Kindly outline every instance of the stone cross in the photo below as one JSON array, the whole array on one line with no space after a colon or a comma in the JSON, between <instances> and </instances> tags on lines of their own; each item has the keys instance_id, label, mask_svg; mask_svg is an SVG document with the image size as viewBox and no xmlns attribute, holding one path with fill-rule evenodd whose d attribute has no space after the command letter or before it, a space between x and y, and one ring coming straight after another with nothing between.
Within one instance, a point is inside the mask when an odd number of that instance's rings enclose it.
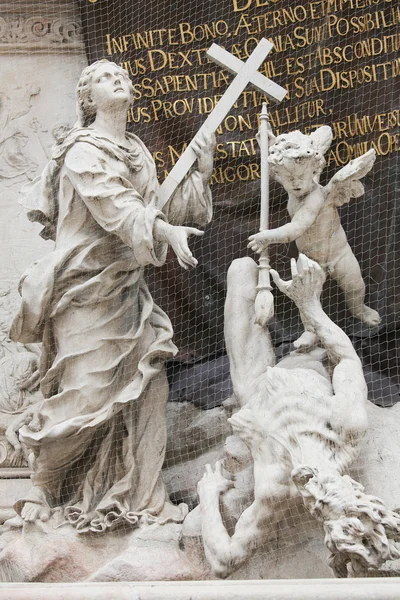
<instances>
[{"instance_id":1,"label":"stone cross","mask_svg":"<svg viewBox=\"0 0 400 600\"><path fill-rule=\"evenodd\" d=\"M272 100L277 102L283 100L287 92L284 88L280 86L257 71L274 45L263 37L245 63L216 44L212 44L206 54L209 58L223 68L237 75L236 76L199 130L197 135L201 132L209 134L216 130L230 111L232 107L248 84L250 83L258 90ZM161 209L165 205L196 160L196 155L190 143L160 187L159 194L159 205Z\"/></svg>"}]
</instances>

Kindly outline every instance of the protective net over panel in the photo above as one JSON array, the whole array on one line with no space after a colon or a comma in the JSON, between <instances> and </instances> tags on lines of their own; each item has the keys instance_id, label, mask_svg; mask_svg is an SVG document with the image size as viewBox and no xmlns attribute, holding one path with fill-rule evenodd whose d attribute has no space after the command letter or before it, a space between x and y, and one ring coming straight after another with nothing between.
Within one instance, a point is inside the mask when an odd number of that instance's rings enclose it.
<instances>
[{"instance_id":1,"label":"protective net over panel","mask_svg":"<svg viewBox=\"0 0 400 600\"><path fill-rule=\"evenodd\" d=\"M344 576L347 567L336 548L346 544L348 530L377 512L376 527L389 518L393 540L399 519L366 500L355 482L362 481L367 495L377 449L357 442L363 431L362 376L355 356L353 377L348 374L348 400L355 409L336 423L331 384L335 368L342 358L315 322L302 315L281 284L272 286L274 316L268 325L255 324L251 309L263 259L249 247L249 237L260 231L261 201L278 238L265 243L270 265L285 282L296 276L293 261L301 252L318 261L326 277L320 302L326 314L349 338L360 360L368 389L370 426L383 437L399 395L398 340L398 278L395 261L398 244L399 130L399 10L394 2L380 0L299 2L239 0L173 2L112 0L81 0L76 4L88 63L108 59L79 79L78 120L71 135L72 120L53 133L57 142L43 182L20 180L30 220L41 223L47 244L32 259L45 258L24 279L26 297L37 305L35 323L23 308L11 331L25 352L13 360L29 383L29 395L3 409L13 415L5 442L7 467L29 468L35 469L34 484L43 491L60 527L73 526L79 534L124 535L140 527L189 520L182 547L190 559L210 569L203 550L197 485L209 465L220 461L222 526L231 537L241 520L254 528L254 540L246 545L249 563L233 558L216 574L238 578L315 577L314 565L303 569L307 552L319 557L321 576L331 576L327 556L336 575ZM197 161L188 169L176 195L178 209L156 206L157 182L162 183L264 37L273 47L238 95L217 129L214 164L209 184L212 201ZM96 96L91 84L115 77L115 64L127 70L133 102L127 113L128 138L111 141L96 119ZM335 498L336 474L322 478L307 470L314 454L317 470L336 460L339 474L348 474L343 498L359 507L340 530L319 523L328 519L317 500ZM178 226L199 227L205 235L192 235L188 242L198 265L181 264L155 223L164 219ZM270 130L269 191L267 202L261 199L260 115L265 102ZM264 465L265 491L254 488L253 463L256 440L271 435L274 450ZM275 100L260 91L259 74L288 90L285 99ZM213 43L227 50L225 69L205 54ZM242 512L256 502L264 502L266 514L243 517ZM295 348L305 326L316 347ZM6 293L3 302L7 326L16 308ZM356 551L351 567L358 576L368 573ZM304 213L297 234L285 229L299 211ZM312 192L322 208L301 206ZM302 375L298 368L317 372L317 385ZM43 499L39 492L25 504L40 506ZM307 482L314 477L322 489L311 492ZM359 555L364 544L384 544L380 538L367 543L360 534ZM4 344L3 369L9 369L7 349L8 337ZM65 6L56 2L50 7L55 17ZM28 416L28 404L37 407L45 399L41 409ZM268 377L269 368L282 360L281 368ZM227 274L233 260L251 257L239 263ZM308 176L315 183L301 193ZM248 310L247 330L239 326ZM388 511L390 491L382 491ZM323 544L324 535L332 541L328 551ZM67 62L68 47L57 58ZM352 160L356 174L345 171ZM305 263L296 265L302 278ZM342 397L347 381L340 381ZM138 213L131 212L132 198Z\"/></svg>"}]
</instances>

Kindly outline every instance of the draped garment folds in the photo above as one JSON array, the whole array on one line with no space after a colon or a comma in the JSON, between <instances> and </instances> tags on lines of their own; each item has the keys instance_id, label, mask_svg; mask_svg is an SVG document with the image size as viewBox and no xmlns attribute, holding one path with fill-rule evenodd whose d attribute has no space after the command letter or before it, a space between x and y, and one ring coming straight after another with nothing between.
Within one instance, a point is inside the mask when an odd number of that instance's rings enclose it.
<instances>
[{"instance_id":1,"label":"draped garment folds","mask_svg":"<svg viewBox=\"0 0 400 600\"><path fill-rule=\"evenodd\" d=\"M166 259L167 245L153 240L153 225L157 217L175 224L190 222L203 225L210 221L212 214L211 194L197 170L190 172L162 212L157 207L157 179L154 161L143 143L135 135L127 134L127 148L118 145L87 128L72 130L65 140L56 146L51 161L28 199L29 218L43 224L42 237L56 240L54 250L27 270L20 283L21 307L13 322L10 334L13 340L23 342L42 342L41 387L44 399L34 420L19 431L21 439L36 455L33 483L44 491L52 506L63 506L66 518L80 531L104 531L124 523L134 524L141 520L182 521L188 509L185 505L175 506L169 503L160 475L166 448L165 406L169 392L163 362L176 354L171 324L167 316L153 301L143 277L145 265L161 266ZM15 504L19 513L26 501L44 502L36 486L32 493Z\"/></svg>"}]
</instances>

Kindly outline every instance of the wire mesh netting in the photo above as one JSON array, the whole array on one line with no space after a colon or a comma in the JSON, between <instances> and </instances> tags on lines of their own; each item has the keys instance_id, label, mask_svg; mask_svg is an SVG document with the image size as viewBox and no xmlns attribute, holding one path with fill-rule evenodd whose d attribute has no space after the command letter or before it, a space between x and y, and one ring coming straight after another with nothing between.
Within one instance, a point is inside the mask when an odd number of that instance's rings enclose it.
<instances>
[{"instance_id":1,"label":"wire mesh netting","mask_svg":"<svg viewBox=\"0 0 400 600\"><path fill-rule=\"evenodd\" d=\"M8 411L24 417L13 421L4 442L20 453L12 466L24 466L32 449L35 492L16 506L18 510L60 509L59 518L83 533L128 532L143 522L179 522L198 505L197 485L207 464L223 458L226 472L232 471L238 495L225 525L231 535L242 512L255 500L251 452L238 442L227 419L246 402L234 394L224 334L224 314L228 269L234 259L258 256L248 249L248 238L260 230L260 151L257 136L262 105L266 101L273 136L301 130L304 149L321 126L330 126L332 137L312 174L324 187L340 169L374 149L377 160L363 177L364 193L348 202L339 202L338 214L349 245L338 241L341 233L334 208L331 227L313 230L327 276L322 295L323 310L348 336L361 360L371 402L389 411L399 400L398 334L399 284L395 260L398 247L399 130L400 10L396 2L384 0L324 0L293 3L285 0L164 1L80 0L75 6L80 17L87 63L109 59L80 79L78 91L78 121L71 134L66 127L54 132L56 145L42 182L24 187L29 219L42 223L44 237L55 242L23 280L23 307L13 325L12 339L24 344L26 363L17 362L32 394ZM163 182L236 75L206 57L212 43L224 47L236 60L237 73L264 37L273 45L258 72L288 90L285 99L276 103L260 91L251 78L216 131L216 151L210 182L213 216L209 222L210 195L194 164L176 195L179 209L166 208L165 215L176 225L200 226L206 233L190 238L190 247L199 265L184 270L155 224L165 217L155 208L156 181ZM275 507L270 539L259 551L260 563L237 570L234 577L259 578L329 575L320 562L303 569L301 556L321 552L324 531L300 503L288 497ZM288 356L304 327L296 304L274 287L275 316L268 327L277 361ZM109 109L93 86L118 76L113 63L127 70L133 102L127 113L127 139L111 139L127 112L115 109L111 129L96 117ZM288 195L276 173L271 177L269 193L269 229L283 228L297 211L288 207ZM307 231L301 242L287 240L269 245L269 263L285 280L291 277L290 260L307 247ZM369 483L368 469L375 460L376 445L354 462L353 477ZM380 323L370 321L355 306L364 292L361 276L365 284L365 304L380 314ZM383 422L377 440L390 422L389 412L375 413L372 406L369 417ZM244 345L236 350L249 374L253 366ZM343 423L335 443L357 448L357 434L343 442ZM22 159L22 146L10 151L3 140L3 156ZM305 405L300 421L309 419L310 429L317 411ZM65 5L56 1L47 9L56 17ZM15 306L3 302L6 323ZM27 418L28 403L40 408ZM68 55L68 47L57 56L61 63ZM288 157L293 149L290 136L286 138ZM305 162L297 179L306 178ZM359 263L350 274L349 260Z\"/></svg>"},{"instance_id":2,"label":"wire mesh netting","mask_svg":"<svg viewBox=\"0 0 400 600\"><path fill-rule=\"evenodd\" d=\"M327 165L320 182L325 183L350 160L374 147L378 156L374 169L366 178L366 195L342 207L340 216L350 244L360 264L367 287L367 301L382 313L385 335L386 364L382 364L383 354L368 351L378 334L353 322L344 308L343 297L334 285L328 286L324 305L336 322L363 346L366 362L376 371L390 370L387 350L391 343L395 348L396 300L394 264L395 240L395 202L398 118L396 98L398 87L398 8L392 3L366 3L360 6L350 3L326 2L291 5L283 2L263 3L232 2L223 3L156 3L145 6L111 2L80 3L89 61L108 57L127 68L134 84L134 103L128 119L128 128L142 139L153 154L162 181L234 77L205 57L212 42L221 45L241 60L246 60L262 37L268 38L275 46L259 70L289 91L282 103L268 102L272 128L276 134L298 129L308 134L320 125L331 125L333 133L333 144L327 154ZM163 277L158 270L156 288L174 325L175 338L183 360L204 358L223 351L222 307L225 294L227 267L233 259L246 254L247 238L259 228L260 164L256 135L263 96L250 82L218 130L215 166L211 182L215 217L204 238L194 241L194 252L201 248L202 258L198 269L189 273L173 272ZM278 345L294 338L298 321L295 310L280 297L278 312L280 326L275 334ZM285 194L280 185L273 183L270 196L271 228L288 222ZM288 274L288 258L297 254L293 246L271 247L271 264ZM179 315L175 316L176 298L180 291ZM380 389L376 398L385 396Z\"/></svg>"}]
</instances>

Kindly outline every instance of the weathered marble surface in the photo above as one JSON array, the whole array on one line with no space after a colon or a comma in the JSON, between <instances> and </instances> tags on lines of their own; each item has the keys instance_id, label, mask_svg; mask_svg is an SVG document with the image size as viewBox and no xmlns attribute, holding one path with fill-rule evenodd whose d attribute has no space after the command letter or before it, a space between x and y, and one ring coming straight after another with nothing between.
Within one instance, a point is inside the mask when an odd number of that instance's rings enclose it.
<instances>
[{"instance_id":1,"label":"weathered marble surface","mask_svg":"<svg viewBox=\"0 0 400 600\"><path fill-rule=\"evenodd\" d=\"M67 525L54 530L54 522L25 526L23 539L19 530L3 533L0 537L0 548L8 548L1 553L0 566L1 580L57 582L88 581L127 581L161 579L173 580L214 578L204 557L201 536L200 509L196 508L186 519L183 525L152 526L142 531L111 533L96 539L79 535ZM308 515L299 499L290 517L280 520L277 536L262 546L229 579L234 580L264 579L329 578L333 574L327 563L328 552L324 545L320 525ZM369 403L367 407L370 427L362 444L360 454L351 471L351 476L362 483L370 493L378 495L389 506L400 506L400 442L398 434L400 426L400 408L383 409ZM239 439L231 436L226 442L215 447L215 458L223 458L226 469L235 474L235 488L243 490L241 496L231 490L222 498L224 515L238 518L251 499L248 495L252 485L252 461L247 449ZM150 576L145 572L150 561L164 553L167 547L174 561L154 562ZM393 563L392 570L395 574L400 567ZM175 488L171 479L170 493ZM32 543L26 544L25 539L32 539ZM201 469L203 473L207 454ZM163 572L163 563L169 568ZM19 565L18 571L10 565ZM188 472L184 462L181 467ZM142 554L143 546L147 551Z\"/></svg>"},{"instance_id":2,"label":"weathered marble surface","mask_svg":"<svg viewBox=\"0 0 400 600\"><path fill-rule=\"evenodd\" d=\"M56 512L48 523L24 524L24 536L20 531L6 528L0 538L2 549L0 563L2 578L14 581L120 581L158 579L175 580L206 579L214 577L205 559L201 537L201 511L197 508L188 515L183 525L178 524L141 526L131 533L123 530L112 532L95 542L89 537L79 535L62 521L61 514ZM236 436L229 436L227 417L237 412L239 406L233 401L225 402L225 407L203 412L187 403L169 405L167 409L169 440L163 477L169 492L178 502L183 500L193 506L196 502L194 489L206 462L212 463L221 458L225 469L234 475L234 487L223 494L221 508L228 531L233 533L237 520L254 499L253 458L247 446ZM328 577L332 574L326 562L327 554L319 523L308 514L299 495L288 502L268 540L230 576L235 579ZM360 446L360 455L349 474L393 508L400 505L400 442L398 436L400 421L400 408L382 409L367 402L366 407L371 426ZM284 359L285 367L294 367L305 360L316 369L321 355L316 350L308 357L297 353ZM394 563L385 566L397 574L398 566ZM148 576L148 570L154 560L157 565ZM202 449L207 445L209 451L203 455Z\"/></svg>"},{"instance_id":3,"label":"weathered marble surface","mask_svg":"<svg viewBox=\"0 0 400 600\"><path fill-rule=\"evenodd\" d=\"M59 600L79 600L83 597L89 600L108 600L113 597L122 600L198 600L244 600L299 600L349 600L398 600L399 578L375 579L361 580L320 580L316 579L306 580L244 581L177 582L108 583L58 584L3 584L0 589L7 596L8 600L54 600L55 595Z\"/></svg>"},{"instance_id":4,"label":"weathered marble surface","mask_svg":"<svg viewBox=\"0 0 400 600\"><path fill-rule=\"evenodd\" d=\"M14 0L14 2L0 1L1 24L0 45L0 205L2 217L0 225L1 249L0 278L0 517L2 521L12 514L11 507L20 496L28 491L31 485L28 475L16 470L28 464L20 446L12 447L5 434L8 428L13 441L17 441L13 431L13 425L27 407L41 399L37 383L37 366L40 349L37 344L27 345L10 342L8 332L18 301L17 283L20 277L30 263L51 251L53 243L42 240L38 235L40 225L29 222L20 203L22 193L40 173L47 162L54 142L66 127L71 127L76 118L74 88L77 77L86 63L86 59L77 7L73 2L58 0L56 10L53 2Z\"/></svg>"},{"instance_id":5,"label":"weathered marble surface","mask_svg":"<svg viewBox=\"0 0 400 600\"><path fill-rule=\"evenodd\" d=\"M320 524L306 512L300 497L288 509L288 514L278 522L276 531L268 542L259 547L228 579L232 580L251 579L279 579L328 578L333 576L327 562L329 552L324 544L323 535ZM368 401L367 409L369 428L361 445L359 455L349 472L352 477L363 485L368 492L382 499L388 507L394 508L400 507L400 440L398 434L400 423L400 405L387 409L379 408ZM228 531L233 534L235 522L254 497L248 491L253 489L252 462L251 456L244 444L237 438L231 438L227 443L224 454L223 463L227 472L235 474L234 487L221 497L221 508L225 522L229 524ZM204 554L201 537L201 521L200 506L190 512L183 525L183 537L187 555L194 564L200 564L208 576L212 575ZM400 573L400 561L391 562L386 567L392 576Z\"/></svg>"},{"instance_id":6,"label":"weathered marble surface","mask_svg":"<svg viewBox=\"0 0 400 600\"><path fill-rule=\"evenodd\" d=\"M162 472L162 477L170 498L176 503L182 502L188 505L190 509L197 505L198 501L197 492L197 484L202 476L206 464L215 462L223 456L225 440L231 433L231 429L227 421L230 411L220 407L209 410L204 410L194 407L192 403L186 402L169 402L166 407L167 441L166 455ZM0 443L3 460L0 469L0 523L16 515L12 507L21 496L27 494L31 486L29 477L31 472L27 465L17 473L16 469L9 468L6 452L12 455L12 448L5 438ZM13 469L15 474L14 479L12 476Z\"/></svg>"},{"instance_id":7,"label":"weathered marble surface","mask_svg":"<svg viewBox=\"0 0 400 600\"><path fill-rule=\"evenodd\" d=\"M214 462L222 457L226 437L230 435L231 429L227 420L228 412L222 407L206 410L202 410L187 402L182 403L170 402L167 405L167 448L162 476L170 498L175 502L185 502L191 510L197 503L197 484L202 476L206 464Z\"/></svg>"},{"instance_id":8,"label":"weathered marble surface","mask_svg":"<svg viewBox=\"0 0 400 600\"><path fill-rule=\"evenodd\" d=\"M56 12L52 2L14 0L14 2L0 1L1 24L0 47L0 204L2 218L0 225L1 250L0 271L0 480L1 468L26 466L26 458L13 432L13 424L27 408L39 399L37 367L40 349L36 344L27 345L10 342L8 332L18 301L17 287L19 278L30 263L51 251L53 242L46 242L38 236L39 225L28 221L20 202L27 189L42 170L49 158L52 146L59 135L72 125L76 119L74 89L76 80L86 61L77 7L71 2L58 0ZM8 428L15 447L7 440L6 432ZM19 486L18 479L13 486Z\"/></svg>"},{"instance_id":9,"label":"weathered marble surface","mask_svg":"<svg viewBox=\"0 0 400 600\"><path fill-rule=\"evenodd\" d=\"M247 581L172 582L99 583L65 584L3 584L0 589L6 595L8 600L54 600L55 596L59 600L80 600L84 597L89 600L108 600L113 597L122 600L227 600L244 600L299 600L349 600L398 600L399 578L375 579L361 580L323 580L319 579L303 580Z\"/></svg>"},{"instance_id":10,"label":"weathered marble surface","mask_svg":"<svg viewBox=\"0 0 400 600\"><path fill-rule=\"evenodd\" d=\"M51 144L75 121L73 83L85 61L78 29L67 2L61 3L69 25L62 29L50 16L37 19L6 17L7 29L14 34L0 39L0 51L10 51L10 38L15 40L21 51L11 69L8 57L4 72L0 143L3 165L0 161L0 186L7 225L1 236L6 239L7 253L0 269L0 275L6 284L2 296L6 322L9 316L8 310L15 302L13 287L17 278L33 258L39 258L51 250L51 242L43 242L37 236L39 226L26 222L24 213L17 203L19 196L17 190L32 181L47 161ZM204 559L199 534L198 510L194 510L184 524L146 525L133 532L112 532L105 538L83 537L61 522L57 513L46 523L25 524L22 538L19 530L6 530L0 537L0 547L5 549L0 558L0 579L19 581L150 581L154 579L176 581L213 577ZM229 531L233 531L237 519L252 499L252 458L243 443L231 433L226 417L229 407L202 412L186 404L166 406L169 435L163 478L167 489L173 499L193 506L197 503L196 485L207 463L223 458L225 468L235 475L235 490L229 490L222 500ZM331 573L326 564L326 553L318 524L309 517L299 502L291 513L279 522L277 535L258 551L231 576L240 579L282 577L329 577ZM392 507L400 506L398 473L400 450L398 439L400 412L395 408L385 411L367 404L370 426L352 476ZM4 457L3 466L24 463L23 455L12 451L4 435L10 421L38 397L35 375L38 351L33 345L13 344L5 338L1 343L0 376L7 382L0 406L11 403L13 410L0 418L0 460ZM217 592L199 591L193 586L188 593L196 597L236 597L236 587L216 587ZM0 496L7 503L14 499L17 480L0 480ZM148 597L185 597L184 588L162 588L161 595ZM274 584L274 597L293 597L293 589L287 595ZM97 588L85 588L85 593L98 597L105 592ZM55 89L48 82L58 76L62 68L63 79ZM63 45L76 53L59 57ZM15 2L15 9L25 10L27 2ZM27 52L39 50L47 54L27 56ZM21 597L28 598L30 592L23 588ZM25 489L29 480L20 480ZM40 590L42 599L49 591ZM49 36L39 35L45 29ZM6 57L0 56L0 67ZM305 597L310 597L309 584ZM51 103L53 111L46 109Z\"/></svg>"},{"instance_id":11,"label":"weathered marble surface","mask_svg":"<svg viewBox=\"0 0 400 600\"><path fill-rule=\"evenodd\" d=\"M51 243L45 242L38 237L39 225L27 222L25 212L19 203L21 190L41 172L49 158L51 148L59 134L67 127L71 127L76 119L74 87L86 60L77 9L73 2L59 0L57 12L52 3L36 1L29 2L14 0L14 2L0 2L2 25L0 39L0 93L2 99L0 113L0 201L2 215L0 230L2 242L0 268L0 283L14 288L22 273L30 263L51 250Z\"/></svg>"},{"instance_id":12,"label":"weathered marble surface","mask_svg":"<svg viewBox=\"0 0 400 600\"><path fill-rule=\"evenodd\" d=\"M326 163L324 156L332 143L333 132L329 126L323 126L318 128L309 135L305 135L298 131L289 132L275 137L270 133L273 142L269 150L268 161L272 177L281 183L288 195L287 210L292 221L276 229L267 229L251 236L248 247L261 254L272 244L285 243L295 241L299 251L319 263L343 290L348 308L353 315L371 327L379 325L380 319L378 312L365 305L365 286L358 262L347 240L346 234L341 224L338 208L352 199L363 195L364 187L360 181L371 170L376 158L375 150L371 150L350 162L334 175L326 186L321 186L318 181ZM295 347L311 346L317 342L314 332L305 328L305 333L295 343Z\"/></svg>"},{"instance_id":13,"label":"weathered marble surface","mask_svg":"<svg viewBox=\"0 0 400 600\"><path fill-rule=\"evenodd\" d=\"M201 578L201 573L197 567L189 562L180 546L181 525L175 524L160 525L156 523L151 525L143 526L133 531L117 533L108 532L107 537L97 536L96 540L91 536L80 536L68 523L60 527L60 522L53 518L49 523L29 525L25 528L24 535L15 535L14 531L3 533L0 539L2 550L0 562L0 581L39 581L46 582L163 580L170 581L197 579Z\"/></svg>"},{"instance_id":14,"label":"weathered marble surface","mask_svg":"<svg viewBox=\"0 0 400 600\"><path fill-rule=\"evenodd\" d=\"M61 506L65 519L80 532L104 532L122 525L135 528L140 521L181 522L187 511L186 505L175 506L169 502L160 474L164 459L166 443L165 411L168 393L164 362L176 354L171 323L166 314L154 303L145 281L144 272L146 265L163 266L170 246L180 266L187 269L198 264L188 245L188 237L204 233L183 223L207 224L212 218L211 192L208 185L213 163L214 139L199 136L191 143L198 161L161 212L156 169L153 158L141 140L126 131L128 110L133 101L134 91L127 71L107 60L100 60L83 69L76 88L77 122L54 146L50 160L25 200L29 219L42 225L41 237L55 241L53 251L31 265L22 276L19 288L22 302L10 328L10 339L24 344L43 342L38 379L44 400L35 405L33 413L20 421L15 433L33 457L32 490L15 504L15 509L25 522L47 521L54 510Z\"/></svg>"},{"instance_id":15,"label":"weathered marble surface","mask_svg":"<svg viewBox=\"0 0 400 600\"><path fill-rule=\"evenodd\" d=\"M328 562L337 577L346 577L349 573L363 576L387 567L387 562L400 558L397 543L400 539L400 514L396 512L392 497L388 506L377 496L349 476L349 468L362 450L361 443L367 431L367 389L360 360L346 334L330 320L321 308L320 297L325 278L324 269L301 253L297 262L292 260L292 280L283 282L276 271L270 271L278 288L296 303L308 331L312 331L321 344L321 348L309 353L296 352L275 366L275 357L269 331L256 325L254 303L257 292L257 266L250 258L233 261L228 274L228 289L225 314L225 332L234 390L241 407L229 420L235 434L246 444L254 462L254 482L248 489L248 498L233 528L225 518L230 516L228 491L243 502L243 489L235 490L235 482L223 469L223 461L218 461L214 467L208 465L199 486L201 529L206 557L214 574L220 577L227 577L241 567L257 548L272 539L281 542L280 527L282 519L289 519L289 533L300 545L305 537L295 527L296 513L310 512L310 516L302 519L302 524L314 518L323 525L326 544L330 552ZM297 551L289 555L300 559Z\"/></svg>"}]
</instances>

